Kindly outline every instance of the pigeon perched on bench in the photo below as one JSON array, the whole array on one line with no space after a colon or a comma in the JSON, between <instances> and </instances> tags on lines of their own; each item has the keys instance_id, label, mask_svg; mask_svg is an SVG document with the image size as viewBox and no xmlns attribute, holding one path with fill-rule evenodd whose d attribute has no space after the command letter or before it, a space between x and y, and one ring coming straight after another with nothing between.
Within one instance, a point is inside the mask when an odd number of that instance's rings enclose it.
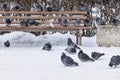
<instances>
[{"instance_id":1,"label":"pigeon perched on bench","mask_svg":"<svg viewBox=\"0 0 120 80\"><path fill-rule=\"evenodd\" d=\"M92 58L96 60L100 58L100 57L106 55L104 53L94 52L92 52L91 55Z\"/></svg>"},{"instance_id":2,"label":"pigeon perched on bench","mask_svg":"<svg viewBox=\"0 0 120 80\"><path fill-rule=\"evenodd\" d=\"M28 19L24 19L20 21L20 26L23 27L28 27L29 26L28 21Z\"/></svg>"},{"instance_id":3,"label":"pigeon perched on bench","mask_svg":"<svg viewBox=\"0 0 120 80\"><path fill-rule=\"evenodd\" d=\"M38 26L40 23L32 19L28 19L28 25L33 25Z\"/></svg>"},{"instance_id":4,"label":"pigeon perched on bench","mask_svg":"<svg viewBox=\"0 0 120 80\"><path fill-rule=\"evenodd\" d=\"M63 27L67 27L69 23L68 19L63 19L61 20L61 24Z\"/></svg>"},{"instance_id":5,"label":"pigeon perched on bench","mask_svg":"<svg viewBox=\"0 0 120 80\"><path fill-rule=\"evenodd\" d=\"M71 57L68 56L64 53L62 53L61 58L61 62L66 66L78 66L78 63L74 61Z\"/></svg>"},{"instance_id":6,"label":"pigeon perched on bench","mask_svg":"<svg viewBox=\"0 0 120 80\"><path fill-rule=\"evenodd\" d=\"M52 7L48 6L50 7L47 7L47 11L50 12L52 12L53 11Z\"/></svg>"},{"instance_id":7,"label":"pigeon perched on bench","mask_svg":"<svg viewBox=\"0 0 120 80\"><path fill-rule=\"evenodd\" d=\"M5 20L6 24L6 26L10 27L9 26L11 25L12 21L12 20L8 18L8 19Z\"/></svg>"},{"instance_id":8,"label":"pigeon perched on bench","mask_svg":"<svg viewBox=\"0 0 120 80\"><path fill-rule=\"evenodd\" d=\"M9 11L10 9L10 5L9 5L6 3L3 4L3 8L5 11Z\"/></svg>"},{"instance_id":9,"label":"pigeon perched on bench","mask_svg":"<svg viewBox=\"0 0 120 80\"><path fill-rule=\"evenodd\" d=\"M95 61L91 58L81 50L80 50L78 54L78 58L83 62L90 61Z\"/></svg>"},{"instance_id":10,"label":"pigeon perched on bench","mask_svg":"<svg viewBox=\"0 0 120 80\"><path fill-rule=\"evenodd\" d=\"M10 43L8 39L5 43L4 41L4 46L6 47L10 47Z\"/></svg>"},{"instance_id":11,"label":"pigeon perched on bench","mask_svg":"<svg viewBox=\"0 0 120 80\"><path fill-rule=\"evenodd\" d=\"M80 49L80 47L76 46L78 45L74 43L71 38L68 38L67 43L68 46L71 47L78 49Z\"/></svg>"},{"instance_id":12,"label":"pigeon perched on bench","mask_svg":"<svg viewBox=\"0 0 120 80\"><path fill-rule=\"evenodd\" d=\"M45 44L42 49L45 50L50 51L52 48L51 42L50 44L49 42Z\"/></svg>"},{"instance_id":13,"label":"pigeon perched on bench","mask_svg":"<svg viewBox=\"0 0 120 80\"><path fill-rule=\"evenodd\" d=\"M81 23L81 21L82 20L78 19L76 20L74 25L77 27L80 27Z\"/></svg>"},{"instance_id":14,"label":"pigeon perched on bench","mask_svg":"<svg viewBox=\"0 0 120 80\"><path fill-rule=\"evenodd\" d=\"M112 56L111 60L110 58L109 66L112 67L114 66L115 67L119 65L120 63L120 56L118 55L114 56Z\"/></svg>"}]
</instances>

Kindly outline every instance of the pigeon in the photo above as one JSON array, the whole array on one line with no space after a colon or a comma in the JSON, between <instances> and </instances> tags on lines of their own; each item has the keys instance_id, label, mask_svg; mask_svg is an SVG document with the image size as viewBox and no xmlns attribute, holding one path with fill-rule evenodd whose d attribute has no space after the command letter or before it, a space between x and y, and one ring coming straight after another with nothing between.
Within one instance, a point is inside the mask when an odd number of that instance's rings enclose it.
<instances>
[{"instance_id":1,"label":"pigeon","mask_svg":"<svg viewBox=\"0 0 120 80\"><path fill-rule=\"evenodd\" d=\"M81 25L81 21L82 20L78 19L76 20L74 25L77 27L79 27Z\"/></svg>"},{"instance_id":2,"label":"pigeon","mask_svg":"<svg viewBox=\"0 0 120 80\"><path fill-rule=\"evenodd\" d=\"M37 4L36 6L36 10L39 12L43 11L43 8L41 4Z\"/></svg>"},{"instance_id":3,"label":"pigeon","mask_svg":"<svg viewBox=\"0 0 120 80\"><path fill-rule=\"evenodd\" d=\"M50 20L49 27L54 28L55 28L55 26Z\"/></svg>"},{"instance_id":4,"label":"pigeon","mask_svg":"<svg viewBox=\"0 0 120 80\"><path fill-rule=\"evenodd\" d=\"M76 48L72 47L68 47L64 50L71 54L73 54L77 52Z\"/></svg>"},{"instance_id":5,"label":"pigeon","mask_svg":"<svg viewBox=\"0 0 120 80\"><path fill-rule=\"evenodd\" d=\"M116 66L120 64L120 56L118 55L114 56L113 55L110 61L109 66L111 67L115 66L113 67L118 67Z\"/></svg>"},{"instance_id":6,"label":"pigeon","mask_svg":"<svg viewBox=\"0 0 120 80\"><path fill-rule=\"evenodd\" d=\"M68 46L71 47L75 48L76 49L82 49L76 45L71 39L72 38L68 38L67 43Z\"/></svg>"},{"instance_id":7,"label":"pigeon","mask_svg":"<svg viewBox=\"0 0 120 80\"><path fill-rule=\"evenodd\" d=\"M89 11L88 5L84 2L82 0L80 3L80 10L87 11Z\"/></svg>"},{"instance_id":8,"label":"pigeon","mask_svg":"<svg viewBox=\"0 0 120 80\"><path fill-rule=\"evenodd\" d=\"M10 10L10 6L6 3L3 4L3 8L5 11L9 11Z\"/></svg>"},{"instance_id":9,"label":"pigeon","mask_svg":"<svg viewBox=\"0 0 120 80\"><path fill-rule=\"evenodd\" d=\"M71 57L68 56L64 53L62 53L61 58L61 62L66 66L78 66L78 63L74 61Z\"/></svg>"},{"instance_id":10,"label":"pigeon","mask_svg":"<svg viewBox=\"0 0 120 80\"><path fill-rule=\"evenodd\" d=\"M53 10L52 7L47 7L47 11L50 12L54 11Z\"/></svg>"},{"instance_id":11,"label":"pigeon","mask_svg":"<svg viewBox=\"0 0 120 80\"><path fill-rule=\"evenodd\" d=\"M12 22L12 20L8 18L8 19L5 20L6 24L6 26L10 26Z\"/></svg>"},{"instance_id":12,"label":"pigeon","mask_svg":"<svg viewBox=\"0 0 120 80\"><path fill-rule=\"evenodd\" d=\"M45 50L50 51L52 48L52 46L49 42L45 44L42 49Z\"/></svg>"},{"instance_id":13,"label":"pigeon","mask_svg":"<svg viewBox=\"0 0 120 80\"><path fill-rule=\"evenodd\" d=\"M57 4L53 4L52 6L52 10L55 11L59 11L60 9L59 10L59 5Z\"/></svg>"},{"instance_id":14,"label":"pigeon","mask_svg":"<svg viewBox=\"0 0 120 80\"><path fill-rule=\"evenodd\" d=\"M105 21L101 18L97 17L96 20L96 22L98 26L105 25Z\"/></svg>"},{"instance_id":15,"label":"pigeon","mask_svg":"<svg viewBox=\"0 0 120 80\"><path fill-rule=\"evenodd\" d=\"M14 11L20 11L21 10L21 6L18 4L16 4L13 8Z\"/></svg>"},{"instance_id":16,"label":"pigeon","mask_svg":"<svg viewBox=\"0 0 120 80\"><path fill-rule=\"evenodd\" d=\"M84 22L84 26L88 26L86 27L90 26L90 20L89 19L85 19Z\"/></svg>"},{"instance_id":17,"label":"pigeon","mask_svg":"<svg viewBox=\"0 0 120 80\"><path fill-rule=\"evenodd\" d=\"M4 41L4 46L6 47L10 47L10 43L8 39L5 43Z\"/></svg>"},{"instance_id":18,"label":"pigeon","mask_svg":"<svg viewBox=\"0 0 120 80\"><path fill-rule=\"evenodd\" d=\"M90 61L95 61L91 58L81 50L80 50L78 54L78 58L83 62Z\"/></svg>"},{"instance_id":19,"label":"pigeon","mask_svg":"<svg viewBox=\"0 0 120 80\"><path fill-rule=\"evenodd\" d=\"M28 27L30 25L28 24L29 20L27 19L22 19L24 20L20 21L20 26L23 27Z\"/></svg>"},{"instance_id":20,"label":"pigeon","mask_svg":"<svg viewBox=\"0 0 120 80\"><path fill-rule=\"evenodd\" d=\"M118 26L120 22L118 19L113 19L112 22L114 26Z\"/></svg>"},{"instance_id":21,"label":"pigeon","mask_svg":"<svg viewBox=\"0 0 120 80\"><path fill-rule=\"evenodd\" d=\"M62 19L61 21L61 25L65 27L67 27L69 23L68 19Z\"/></svg>"},{"instance_id":22,"label":"pigeon","mask_svg":"<svg viewBox=\"0 0 120 80\"><path fill-rule=\"evenodd\" d=\"M30 19L28 19L28 25L33 25L37 26L41 23L34 21L36 20Z\"/></svg>"},{"instance_id":23,"label":"pigeon","mask_svg":"<svg viewBox=\"0 0 120 80\"><path fill-rule=\"evenodd\" d=\"M106 55L104 53L94 52L92 52L91 55L92 58L96 60L100 58L101 56Z\"/></svg>"}]
</instances>

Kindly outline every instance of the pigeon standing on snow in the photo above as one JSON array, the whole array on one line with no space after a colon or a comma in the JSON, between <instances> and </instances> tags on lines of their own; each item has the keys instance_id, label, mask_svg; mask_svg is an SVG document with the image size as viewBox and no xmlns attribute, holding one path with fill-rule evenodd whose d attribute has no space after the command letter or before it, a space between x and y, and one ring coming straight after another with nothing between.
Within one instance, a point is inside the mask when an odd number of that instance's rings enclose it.
<instances>
[{"instance_id":1,"label":"pigeon standing on snow","mask_svg":"<svg viewBox=\"0 0 120 80\"><path fill-rule=\"evenodd\" d=\"M8 19L5 20L6 24L6 26L10 26L12 22L12 20L8 18Z\"/></svg>"},{"instance_id":2,"label":"pigeon standing on snow","mask_svg":"<svg viewBox=\"0 0 120 80\"><path fill-rule=\"evenodd\" d=\"M68 47L72 47L78 49L79 49L81 48L77 46L71 39L72 38L68 38L67 43Z\"/></svg>"},{"instance_id":3,"label":"pigeon standing on snow","mask_svg":"<svg viewBox=\"0 0 120 80\"><path fill-rule=\"evenodd\" d=\"M66 66L78 66L78 63L74 61L71 57L65 55L65 53L62 53L61 58L62 63Z\"/></svg>"},{"instance_id":4,"label":"pigeon standing on snow","mask_svg":"<svg viewBox=\"0 0 120 80\"><path fill-rule=\"evenodd\" d=\"M83 62L90 61L95 61L91 58L81 50L80 50L78 54L78 58Z\"/></svg>"},{"instance_id":5,"label":"pigeon standing on snow","mask_svg":"<svg viewBox=\"0 0 120 80\"><path fill-rule=\"evenodd\" d=\"M81 25L81 21L82 20L78 19L76 20L74 25L77 27L79 27Z\"/></svg>"},{"instance_id":6,"label":"pigeon standing on snow","mask_svg":"<svg viewBox=\"0 0 120 80\"><path fill-rule=\"evenodd\" d=\"M8 41L4 42L4 46L6 47L10 47L10 42L7 40Z\"/></svg>"},{"instance_id":7,"label":"pigeon standing on snow","mask_svg":"<svg viewBox=\"0 0 120 80\"><path fill-rule=\"evenodd\" d=\"M118 55L114 56L112 56L112 57L109 64L110 67L114 66L115 67L120 64L120 56Z\"/></svg>"},{"instance_id":8,"label":"pigeon standing on snow","mask_svg":"<svg viewBox=\"0 0 120 80\"><path fill-rule=\"evenodd\" d=\"M65 27L67 27L69 23L68 19L62 19L61 21L61 25Z\"/></svg>"},{"instance_id":9,"label":"pigeon standing on snow","mask_svg":"<svg viewBox=\"0 0 120 80\"><path fill-rule=\"evenodd\" d=\"M96 60L100 58L100 57L106 55L104 53L94 52L92 52L91 55L92 58Z\"/></svg>"},{"instance_id":10,"label":"pigeon standing on snow","mask_svg":"<svg viewBox=\"0 0 120 80\"><path fill-rule=\"evenodd\" d=\"M42 49L45 50L50 51L52 49L52 45L50 43L46 43L43 47Z\"/></svg>"}]
</instances>

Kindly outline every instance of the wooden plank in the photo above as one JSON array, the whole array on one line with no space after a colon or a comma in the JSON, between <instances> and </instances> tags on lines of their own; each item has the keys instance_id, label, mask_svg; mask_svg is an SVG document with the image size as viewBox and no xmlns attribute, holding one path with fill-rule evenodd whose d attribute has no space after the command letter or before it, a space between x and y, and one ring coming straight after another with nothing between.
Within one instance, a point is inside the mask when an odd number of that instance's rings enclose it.
<instances>
[{"instance_id":1,"label":"wooden plank","mask_svg":"<svg viewBox=\"0 0 120 80\"><path fill-rule=\"evenodd\" d=\"M46 26L42 27L44 26L40 27L42 26L31 26L27 27L15 26L8 27L2 26L4 27L0 27L0 31L65 31L63 30L71 31L75 31L83 29L90 29L90 27L76 27L72 26L68 27L58 26L54 28L53 28Z\"/></svg>"},{"instance_id":2,"label":"wooden plank","mask_svg":"<svg viewBox=\"0 0 120 80\"><path fill-rule=\"evenodd\" d=\"M9 19L7 18L12 19L33 19L37 20L46 19L46 20L51 19L60 19L58 18L65 19L78 19L78 18L83 20L84 19L88 18L86 16L82 16L72 17L64 17L54 16L56 17L51 16L45 17L47 16L0 16L0 19Z\"/></svg>"},{"instance_id":3,"label":"wooden plank","mask_svg":"<svg viewBox=\"0 0 120 80\"><path fill-rule=\"evenodd\" d=\"M37 15L48 14L79 14L83 15L87 14L87 11L69 11L59 12L55 11L49 12L43 11L43 12L29 11L0 11L0 14L31 14L32 16L32 14L36 15L37 13Z\"/></svg>"}]
</instances>

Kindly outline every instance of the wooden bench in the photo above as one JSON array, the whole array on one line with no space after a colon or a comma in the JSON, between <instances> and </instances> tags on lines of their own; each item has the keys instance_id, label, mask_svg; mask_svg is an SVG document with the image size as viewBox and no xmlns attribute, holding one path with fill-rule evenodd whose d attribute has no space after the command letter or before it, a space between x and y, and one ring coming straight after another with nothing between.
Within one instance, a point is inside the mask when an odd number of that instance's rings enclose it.
<instances>
[{"instance_id":1,"label":"wooden bench","mask_svg":"<svg viewBox=\"0 0 120 80\"><path fill-rule=\"evenodd\" d=\"M56 12L40 12L24 11L0 11L0 30L1 32L8 31L29 31L27 32L34 31L75 31L76 33L76 43L80 45L82 44L82 36L81 32L84 28L86 30L91 28L90 27L90 26L85 27L84 25L84 21L87 17L87 12L85 11L72 11ZM38 26L36 26L22 27L18 24L20 24L20 20L23 19L33 19L40 23L40 25ZM69 26L65 27L61 26L59 21L57 20L61 18L62 19L69 19ZM6 23L5 24L5 19L9 19L7 18L14 19L18 19L13 21L12 22L11 26L9 26L9 27L5 25ZM79 27L74 26L74 21L77 19L81 19L83 25L82 25ZM53 28L49 27L49 20L50 20L53 19L55 20L51 22L56 26ZM14 14L20 14L23 16L11 16ZM4 14L8 14L10 15L3 16L1 15ZM69 16L62 16L60 15L65 15L65 14ZM52 15L54 14L55 16Z\"/></svg>"}]
</instances>

